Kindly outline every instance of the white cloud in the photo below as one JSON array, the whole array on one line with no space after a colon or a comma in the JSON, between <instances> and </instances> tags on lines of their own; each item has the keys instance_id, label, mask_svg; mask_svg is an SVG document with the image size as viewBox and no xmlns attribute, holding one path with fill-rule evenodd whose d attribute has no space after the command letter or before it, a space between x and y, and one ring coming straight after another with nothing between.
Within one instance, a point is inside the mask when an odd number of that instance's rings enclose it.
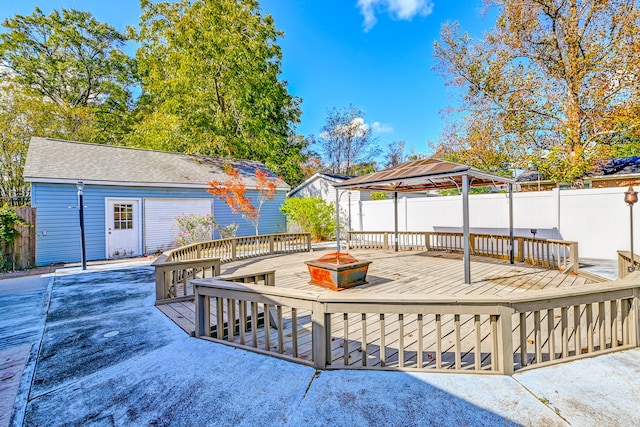
<instances>
[{"instance_id":1,"label":"white cloud","mask_svg":"<svg viewBox=\"0 0 640 427\"><path fill-rule=\"evenodd\" d=\"M320 137L326 140L337 138L354 137L364 137L373 127L366 123L364 119L359 117L351 119L350 123L337 125L335 128L330 131L324 131L320 133Z\"/></svg>"},{"instance_id":2,"label":"white cloud","mask_svg":"<svg viewBox=\"0 0 640 427\"><path fill-rule=\"evenodd\" d=\"M387 11L393 18L403 20L411 20L414 16L419 15L426 16L432 13L434 5L431 0L358 0L357 5L365 19L363 24L365 32L369 31L377 23L376 12Z\"/></svg>"},{"instance_id":3,"label":"white cloud","mask_svg":"<svg viewBox=\"0 0 640 427\"><path fill-rule=\"evenodd\" d=\"M346 125L340 125L336 127L335 132L342 135L349 135L358 137L362 137L368 133L370 126L365 122L363 118L358 117L352 119L350 123Z\"/></svg>"},{"instance_id":4,"label":"white cloud","mask_svg":"<svg viewBox=\"0 0 640 427\"><path fill-rule=\"evenodd\" d=\"M392 126L388 124L384 124L378 121L376 121L372 123L371 128L373 133L393 133L394 130Z\"/></svg>"}]
</instances>

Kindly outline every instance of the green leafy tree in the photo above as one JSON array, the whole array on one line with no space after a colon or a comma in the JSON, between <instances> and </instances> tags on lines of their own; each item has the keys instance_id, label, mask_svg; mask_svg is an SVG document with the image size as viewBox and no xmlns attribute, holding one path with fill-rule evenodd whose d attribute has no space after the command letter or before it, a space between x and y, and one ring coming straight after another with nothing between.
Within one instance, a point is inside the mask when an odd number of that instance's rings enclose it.
<instances>
[{"instance_id":1,"label":"green leafy tree","mask_svg":"<svg viewBox=\"0 0 640 427\"><path fill-rule=\"evenodd\" d=\"M71 9L56 10L46 16L37 7L30 16L17 15L4 21L5 32L0 34L0 60L2 64L2 76L5 81L10 79L39 95L45 100L54 104L56 121L62 126L51 126L52 130L66 138L107 143L119 143L128 129L132 99L132 85L136 83L133 62L122 50L126 40L125 36L107 24L97 21L90 13Z\"/></svg>"},{"instance_id":2,"label":"green leafy tree","mask_svg":"<svg viewBox=\"0 0 640 427\"><path fill-rule=\"evenodd\" d=\"M500 169L503 162L502 156L506 151L514 164L538 163L539 170L555 181L571 182L577 187L581 187L581 178L597 159L610 153L609 147L615 143L618 135L640 126L638 107L640 80L637 76L640 65L640 8L635 0L604 0L596 2L581 0L485 0L486 6L498 8L495 26L476 42L454 22L443 25L440 41L435 44L435 55L439 63L438 68L453 86L460 89L460 110L469 113L460 123L458 135L463 141L456 143L451 139L440 141L450 149L457 151L472 148L479 140L483 145L476 156Z\"/></svg>"},{"instance_id":3,"label":"green leafy tree","mask_svg":"<svg viewBox=\"0 0 640 427\"><path fill-rule=\"evenodd\" d=\"M328 204L322 199L317 197L303 198L295 198L287 198L280 209L285 215L289 221L292 221L300 226L303 231L311 233L313 240L317 241L326 240L335 234L335 207L333 203Z\"/></svg>"},{"instance_id":4,"label":"green leafy tree","mask_svg":"<svg viewBox=\"0 0 640 427\"><path fill-rule=\"evenodd\" d=\"M58 114L55 104L12 81L6 81L0 85L0 205L23 206L28 204L30 197L30 189L23 179L23 170L31 135L41 135L58 136L56 129L64 126L65 122Z\"/></svg>"},{"instance_id":5,"label":"green leafy tree","mask_svg":"<svg viewBox=\"0 0 640 427\"><path fill-rule=\"evenodd\" d=\"M279 79L282 55L276 39L284 34L275 28L272 16L262 14L256 0L186 0L154 3L143 0L141 20L136 38L140 46L136 54L142 85L138 123L128 140L133 145L164 150L257 160L264 163L287 181L297 182L304 142L294 136L293 126L299 122L300 113L299 100L288 93L285 82Z\"/></svg>"}]
</instances>

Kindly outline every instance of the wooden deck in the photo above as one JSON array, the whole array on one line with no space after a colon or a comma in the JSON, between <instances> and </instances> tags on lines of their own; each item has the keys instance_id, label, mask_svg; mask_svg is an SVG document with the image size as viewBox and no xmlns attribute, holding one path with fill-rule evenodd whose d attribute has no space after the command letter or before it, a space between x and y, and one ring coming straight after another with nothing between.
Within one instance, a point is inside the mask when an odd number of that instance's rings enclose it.
<instances>
[{"instance_id":1,"label":"wooden deck","mask_svg":"<svg viewBox=\"0 0 640 427\"><path fill-rule=\"evenodd\" d=\"M438 364L443 370L457 362L470 368L491 369L490 321L488 317L463 316L458 318L451 316L428 316L388 314L382 323L377 315L333 314L331 324L332 345L330 365L337 367L362 363L364 356L366 366L396 366L410 368L417 365ZM588 278L523 264L510 265L507 261L472 256L471 271L472 284L465 284L461 255L441 252L404 252L355 250L349 253L361 261L372 261L367 278L368 284L340 292L354 294L406 294L436 296L466 296L491 295L502 296L535 292L544 289L577 287L594 282ZM293 335L299 349L290 355L297 359L308 361L311 357L311 313L298 309L294 316L290 309L284 307L279 315L284 321L282 330L261 327L254 333L247 327L246 335L236 324L237 341L249 347L277 349L280 341L285 343L281 353L290 354L293 347ZM309 276L304 261L316 259L330 251L315 251L234 262L222 265L222 275L240 275L276 270L276 287L292 288L317 292L334 292L308 284ZM195 307L192 301L182 301L157 307L189 334L195 330ZM454 360L455 333L456 329L463 340L473 341L468 347L479 344L482 349L482 360L470 352L463 354L461 362ZM421 348L433 349L417 355L418 336L423 324L442 321L443 338L439 340L426 334L422 336ZM370 343L364 350L361 344L363 335L371 336L364 341ZM481 343L475 342L478 336L484 337ZM435 343L444 347L436 352ZM436 360L436 354L442 354L442 360ZM228 310L242 310L239 305ZM260 305L258 317L263 317ZM216 314L212 311L212 325ZM297 326L292 327L292 316ZM548 320L554 323L553 314ZM379 353L382 346L386 352Z\"/></svg>"}]
</instances>

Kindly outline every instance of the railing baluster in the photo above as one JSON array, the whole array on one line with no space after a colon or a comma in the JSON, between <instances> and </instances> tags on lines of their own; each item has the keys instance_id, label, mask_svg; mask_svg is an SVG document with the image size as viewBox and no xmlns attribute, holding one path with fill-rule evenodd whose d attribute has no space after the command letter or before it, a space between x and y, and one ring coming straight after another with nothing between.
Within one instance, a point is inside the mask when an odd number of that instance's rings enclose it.
<instances>
[{"instance_id":1,"label":"railing baluster","mask_svg":"<svg viewBox=\"0 0 640 427\"><path fill-rule=\"evenodd\" d=\"M258 324L258 303L256 302L251 302L251 307L252 313L251 318L253 346L255 348L259 347L258 346L258 338L257 334Z\"/></svg>"},{"instance_id":2,"label":"railing baluster","mask_svg":"<svg viewBox=\"0 0 640 427\"><path fill-rule=\"evenodd\" d=\"M586 308L587 329L587 349L588 353L592 353L594 350L594 326L593 315L592 304L586 304Z\"/></svg>"},{"instance_id":3,"label":"railing baluster","mask_svg":"<svg viewBox=\"0 0 640 427\"><path fill-rule=\"evenodd\" d=\"M617 300L610 300L610 308L611 340L611 347L614 348L618 347L618 309Z\"/></svg>"},{"instance_id":4,"label":"railing baluster","mask_svg":"<svg viewBox=\"0 0 640 427\"><path fill-rule=\"evenodd\" d=\"M534 340L536 357L535 359L535 363L542 363L542 347L541 326L540 311L536 310L534 313Z\"/></svg>"},{"instance_id":5,"label":"railing baluster","mask_svg":"<svg viewBox=\"0 0 640 427\"><path fill-rule=\"evenodd\" d=\"M622 327L622 331L623 345L628 345L630 342L630 300L625 298L621 300L621 305Z\"/></svg>"},{"instance_id":6,"label":"railing baluster","mask_svg":"<svg viewBox=\"0 0 640 427\"><path fill-rule=\"evenodd\" d=\"M605 303L601 301L598 304L598 314L599 336L599 350L601 351L607 349L606 340L606 322L605 307Z\"/></svg>"},{"instance_id":7,"label":"railing baluster","mask_svg":"<svg viewBox=\"0 0 640 427\"><path fill-rule=\"evenodd\" d=\"M547 322L548 336L548 340L549 360L555 360L555 328L554 309L547 309Z\"/></svg>"},{"instance_id":8,"label":"railing baluster","mask_svg":"<svg viewBox=\"0 0 640 427\"><path fill-rule=\"evenodd\" d=\"M384 313L380 313L379 321L380 325L380 347L379 351L380 357L380 362L382 367L386 366L386 356L385 333L385 317Z\"/></svg>"},{"instance_id":9,"label":"railing baluster","mask_svg":"<svg viewBox=\"0 0 640 427\"><path fill-rule=\"evenodd\" d=\"M419 313L417 316L418 340L417 364L417 368L421 370L424 366L423 357L424 346L423 348L423 314Z\"/></svg>"},{"instance_id":10,"label":"railing baluster","mask_svg":"<svg viewBox=\"0 0 640 427\"><path fill-rule=\"evenodd\" d=\"M366 325L367 321L367 317L366 313L362 313L361 327L362 331L361 351L362 357L362 366L367 366L367 330Z\"/></svg>"},{"instance_id":11,"label":"railing baluster","mask_svg":"<svg viewBox=\"0 0 640 427\"><path fill-rule=\"evenodd\" d=\"M349 324L348 317L348 313L343 313L343 348L344 352L343 361L344 365L347 366L349 365L349 353L348 322Z\"/></svg>"},{"instance_id":12,"label":"railing baluster","mask_svg":"<svg viewBox=\"0 0 640 427\"><path fill-rule=\"evenodd\" d=\"M562 357L566 359L569 355L569 341L568 318L568 307L561 307L561 328L562 338Z\"/></svg>"},{"instance_id":13,"label":"railing baluster","mask_svg":"<svg viewBox=\"0 0 640 427\"><path fill-rule=\"evenodd\" d=\"M498 315L490 315L491 345L492 343L491 362L491 371L497 371L500 369L499 362L499 354L500 350L498 339Z\"/></svg>"},{"instance_id":14,"label":"railing baluster","mask_svg":"<svg viewBox=\"0 0 640 427\"><path fill-rule=\"evenodd\" d=\"M234 342L235 328L235 300L229 298L227 301L227 318L228 342Z\"/></svg>"},{"instance_id":15,"label":"railing baluster","mask_svg":"<svg viewBox=\"0 0 640 427\"><path fill-rule=\"evenodd\" d=\"M279 305L277 307L277 316L278 332L278 336L279 350L280 354L284 354L285 352L284 333L283 310L283 306Z\"/></svg>"},{"instance_id":16,"label":"railing baluster","mask_svg":"<svg viewBox=\"0 0 640 427\"><path fill-rule=\"evenodd\" d=\"M523 312L519 314L520 323L519 325L520 335L520 339L521 367L524 367L528 365L527 337L526 326L526 313Z\"/></svg>"},{"instance_id":17,"label":"railing baluster","mask_svg":"<svg viewBox=\"0 0 640 427\"><path fill-rule=\"evenodd\" d=\"M264 323L265 345L265 349L269 352L271 347L270 338L270 305L268 304L263 304L263 319Z\"/></svg>"},{"instance_id":18,"label":"railing baluster","mask_svg":"<svg viewBox=\"0 0 640 427\"><path fill-rule=\"evenodd\" d=\"M481 340L482 340L480 328L480 315L474 315L474 321L475 343L475 353L474 358L475 370L481 370Z\"/></svg>"},{"instance_id":19,"label":"railing baluster","mask_svg":"<svg viewBox=\"0 0 640 427\"><path fill-rule=\"evenodd\" d=\"M224 317L223 308L224 306L222 297L216 297L216 319L217 325L216 323L217 335L216 333L218 339L224 339Z\"/></svg>"},{"instance_id":20,"label":"railing baluster","mask_svg":"<svg viewBox=\"0 0 640 427\"><path fill-rule=\"evenodd\" d=\"M401 313L399 313L399 328L398 361L400 368L404 367L404 315Z\"/></svg>"},{"instance_id":21,"label":"railing baluster","mask_svg":"<svg viewBox=\"0 0 640 427\"><path fill-rule=\"evenodd\" d=\"M247 314L247 301L241 301L239 308L240 312L239 316L240 326L240 343L245 346L246 343L246 338Z\"/></svg>"},{"instance_id":22,"label":"railing baluster","mask_svg":"<svg viewBox=\"0 0 640 427\"><path fill-rule=\"evenodd\" d=\"M578 356L582 354L582 349L581 326L581 309L580 305L574 305L574 335L575 355Z\"/></svg>"},{"instance_id":23,"label":"railing baluster","mask_svg":"<svg viewBox=\"0 0 640 427\"><path fill-rule=\"evenodd\" d=\"M442 323L440 314L436 314L435 317L436 341L436 368L441 370L442 366Z\"/></svg>"},{"instance_id":24,"label":"railing baluster","mask_svg":"<svg viewBox=\"0 0 640 427\"><path fill-rule=\"evenodd\" d=\"M296 308L292 308L292 320L291 318L292 324L292 339L293 355L294 357L298 357L298 329L297 310Z\"/></svg>"}]
</instances>

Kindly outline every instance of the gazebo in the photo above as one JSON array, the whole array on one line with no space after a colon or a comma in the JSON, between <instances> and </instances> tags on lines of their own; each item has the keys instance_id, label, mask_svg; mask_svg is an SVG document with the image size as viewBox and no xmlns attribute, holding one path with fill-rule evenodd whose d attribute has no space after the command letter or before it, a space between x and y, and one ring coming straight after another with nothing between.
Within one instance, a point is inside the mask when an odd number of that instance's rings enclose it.
<instances>
[{"instance_id":1,"label":"gazebo","mask_svg":"<svg viewBox=\"0 0 640 427\"><path fill-rule=\"evenodd\" d=\"M463 165L432 158L406 162L390 168L350 179L333 185L336 190L336 230L338 251L340 250L339 225L339 204L340 190L365 190L394 193L394 212L395 250L398 251L398 210L397 205L398 193L403 193L432 190L455 189L461 191L462 199L463 222L464 268L465 283L471 284L470 263L469 197L469 188L504 184L508 185L509 209L509 243L510 263L514 263L513 203L513 186L514 180L483 171L466 165Z\"/></svg>"}]
</instances>

